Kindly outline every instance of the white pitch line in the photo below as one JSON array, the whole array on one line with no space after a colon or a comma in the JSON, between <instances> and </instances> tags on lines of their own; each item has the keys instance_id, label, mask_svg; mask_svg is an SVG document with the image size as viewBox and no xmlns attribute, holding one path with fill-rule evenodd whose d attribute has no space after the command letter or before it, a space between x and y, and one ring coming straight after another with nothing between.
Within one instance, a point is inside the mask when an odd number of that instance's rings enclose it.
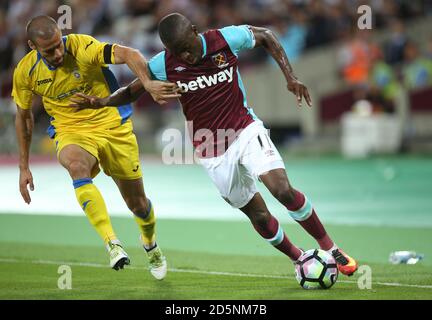
<instances>
[{"instance_id":1,"label":"white pitch line","mask_svg":"<svg viewBox=\"0 0 432 320\"><path fill-rule=\"evenodd\" d=\"M208 275L233 276L242 277L264 278L273 279L292 279L292 277L287 276L269 275L257 274L243 273L225 272L213 271L197 270L193 270L174 268L167 269L171 272L184 273L190 273ZM108 269L108 265L93 263L88 263L65 261L37 260L28 261L15 259L0 258L0 262L7 263L28 263L35 264L58 265L65 265L87 267L101 268ZM432 285L419 285L398 283L378 282L373 282L373 284L378 285L396 287L406 287L428 289L432 289ZM144 267L127 266L127 269L138 270L148 270ZM354 284L358 281L342 280L338 280L338 282L343 283L347 283Z\"/></svg>"}]
</instances>

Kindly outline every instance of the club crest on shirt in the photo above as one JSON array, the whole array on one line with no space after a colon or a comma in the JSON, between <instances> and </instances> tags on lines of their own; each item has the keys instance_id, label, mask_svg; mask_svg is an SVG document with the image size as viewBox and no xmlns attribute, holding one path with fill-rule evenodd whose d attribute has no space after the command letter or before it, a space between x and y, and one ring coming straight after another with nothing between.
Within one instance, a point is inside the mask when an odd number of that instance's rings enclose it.
<instances>
[{"instance_id":1,"label":"club crest on shirt","mask_svg":"<svg viewBox=\"0 0 432 320\"><path fill-rule=\"evenodd\" d=\"M224 68L230 64L227 62L227 58L224 52L220 52L212 56L212 60L216 65L216 66L220 68Z\"/></svg>"}]
</instances>

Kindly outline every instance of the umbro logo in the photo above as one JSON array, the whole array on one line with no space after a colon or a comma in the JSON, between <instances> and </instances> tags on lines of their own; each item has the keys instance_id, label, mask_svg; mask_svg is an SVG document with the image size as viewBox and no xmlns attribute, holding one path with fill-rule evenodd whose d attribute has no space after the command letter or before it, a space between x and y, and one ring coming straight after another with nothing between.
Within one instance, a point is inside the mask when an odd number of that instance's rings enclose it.
<instances>
[{"instance_id":1,"label":"umbro logo","mask_svg":"<svg viewBox=\"0 0 432 320\"><path fill-rule=\"evenodd\" d=\"M265 151L265 155L268 157L274 156L275 153L274 150L270 150L272 149Z\"/></svg>"},{"instance_id":2,"label":"umbro logo","mask_svg":"<svg viewBox=\"0 0 432 320\"><path fill-rule=\"evenodd\" d=\"M51 78L47 78L49 79L37 80L37 84L38 86L41 85L49 83L53 81Z\"/></svg>"},{"instance_id":3,"label":"umbro logo","mask_svg":"<svg viewBox=\"0 0 432 320\"><path fill-rule=\"evenodd\" d=\"M186 68L182 66L179 66L174 69L174 70L178 72L184 71Z\"/></svg>"}]
</instances>

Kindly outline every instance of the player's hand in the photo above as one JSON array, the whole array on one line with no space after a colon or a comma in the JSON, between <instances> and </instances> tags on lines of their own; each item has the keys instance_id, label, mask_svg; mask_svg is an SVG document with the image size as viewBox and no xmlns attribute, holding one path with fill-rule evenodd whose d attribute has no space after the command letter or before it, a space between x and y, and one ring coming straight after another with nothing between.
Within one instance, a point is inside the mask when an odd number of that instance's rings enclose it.
<instances>
[{"instance_id":1,"label":"player's hand","mask_svg":"<svg viewBox=\"0 0 432 320\"><path fill-rule=\"evenodd\" d=\"M155 101L160 104L166 104L168 99L181 98L180 90L176 84L174 83L159 81L150 81L144 84L145 90L150 93L150 94Z\"/></svg>"},{"instance_id":2,"label":"player's hand","mask_svg":"<svg viewBox=\"0 0 432 320\"><path fill-rule=\"evenodd\" d=\"M21 169L20 171L19 182L19 186L20 192L24 200L28 205L29 203L30 205L31 199L28 188L28 185L31 191L34 191L34 187L32 174L30 170L28 169Z\"/></svg>"},{"instance_id":3,"label":"player's hand","mask_svg":"<svg viewBox=\"0 0 432 320\"><path fill-rule=\"evenodd\" d=\"M312 105L312 101L309 94L308 90L304 84L300 81L294 78L293 79L289 81L287 87L289 91L296 95L297 103L300 108L301 108L303 97L310 108Z\"/></svg>"},{"instance_id":4,"label":"player's hand","mask_svg":"<svg viewBox=\"0 0 432 320\"><path fill-rule=\"evenodd\" d=\"M85 109L97 109L105 107L104 102L103 104L103 99L95 96L92 96L86 95L82 93L76 93L73 97L69 98L72 103L68 106L72 107L77 108L77 112L78 111Z\"/></svg>"}]
</instances>

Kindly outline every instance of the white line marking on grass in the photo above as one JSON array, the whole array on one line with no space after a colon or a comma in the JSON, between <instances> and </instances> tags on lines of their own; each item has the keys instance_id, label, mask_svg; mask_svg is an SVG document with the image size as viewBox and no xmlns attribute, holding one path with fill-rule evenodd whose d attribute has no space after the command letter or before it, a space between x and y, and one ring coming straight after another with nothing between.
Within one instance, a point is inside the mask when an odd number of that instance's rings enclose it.
<instances>
[{"instance_id":1,"label":"white line marking on grass","mask_svg":"<svg viewBox=\"0 0 432 320\"><path fill-rule=\"evenodd\" d=\"M171 272L184 273L190 273L208 275L230 276L245 277L261 278L276 279L293 279L293 277L285 276L271 275L255 274L245 273L223 272L215 271L197 270L193 270L174 268L170 268L167 270ZM7 263L29 263L34 264L57 265L64 265L99 268L109 269L109 265L94 263L89 263L65 261L37 260L32 260L30 261L15 259L0 258L0 262ZM419 285L398 283L380 282L373 282L373 284L378 285L394 287L406 287L428 289L432 289L432 285ZM139 270L148 270L144 267L127 266L126 269ZM356 284L358 281L342 280L337 281L341 283L345 283Z\"/></svg>"}]
</instances>

